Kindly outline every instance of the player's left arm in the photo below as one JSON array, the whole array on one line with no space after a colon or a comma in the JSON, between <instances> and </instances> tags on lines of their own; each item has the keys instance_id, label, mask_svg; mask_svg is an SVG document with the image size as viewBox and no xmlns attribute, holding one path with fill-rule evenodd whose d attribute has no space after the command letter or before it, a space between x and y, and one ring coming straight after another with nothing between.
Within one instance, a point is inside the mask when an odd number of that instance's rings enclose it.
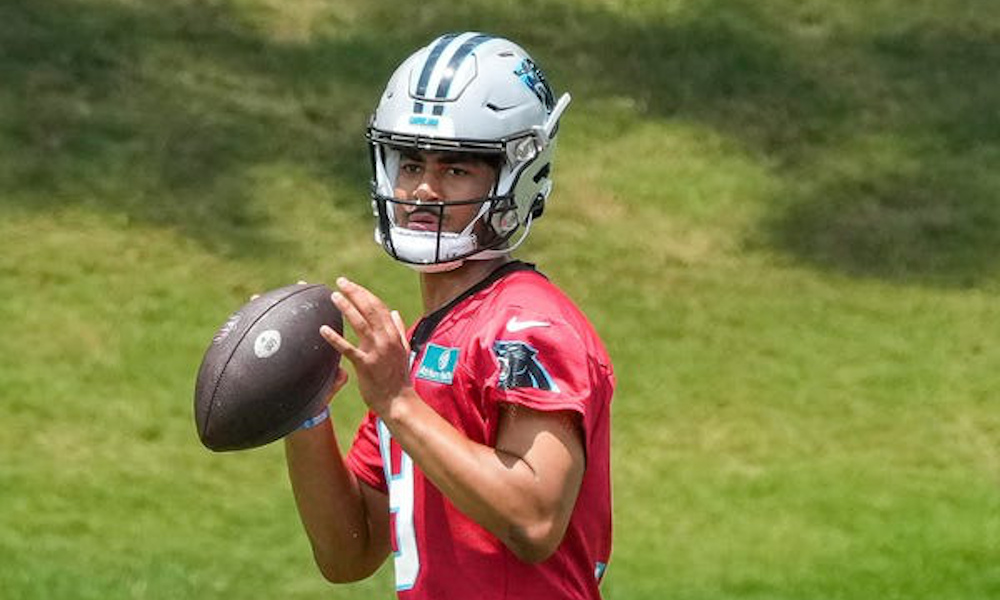
<instances>
[{"instance_id":1,"label":"player's left arm","mask_svg":"<svg viewBox=\"0 0 1000 600\"><path fill-rule=\"evenodd\" d=\"M563 538L576 502L586 467L586 462L580 414L570 411L540 411L513 404L502 404L497 444L494 450L509 478L519 480L521 492L528 491L521 498L522 505L518 509L524 512L508 526L505 542L508 547L521 547L520 555L530 555L537 559L546 558L554 552Z\"/></svg>"},{"instance_id":2,"label":"player's left arm","mask_svg":"<svg viewBox=\"0 0 1000 600\"><path fill-rule=\"evenodd\" d=\"M404 450L443 494L461 511L499 538L513 553L526 562L538 562L550 557L563 539L582 481L586 463L580 415L571 411L541 411L514 404L502 405L495 448L474 442L449 423L420 398L411 385L408 366L409 349L399 316L389 311L379 299L361 286L341 280L334 300L359 338L356 346L329 328L322 329L324 337L354 365L362 398L383 421Z\"/></svg>"}]
</instances>

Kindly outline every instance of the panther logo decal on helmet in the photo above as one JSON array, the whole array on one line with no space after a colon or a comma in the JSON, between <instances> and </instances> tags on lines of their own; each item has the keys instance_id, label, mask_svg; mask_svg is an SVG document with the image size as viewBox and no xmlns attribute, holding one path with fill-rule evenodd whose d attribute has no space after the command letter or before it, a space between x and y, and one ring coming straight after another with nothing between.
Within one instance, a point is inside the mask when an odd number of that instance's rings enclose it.
<instances>
[{"instance_id":1,"label":"panther logo decal on helmet","mask_svg":"<svg viewBox=\"0 0 1000 600\"><path fill-rule=\"evenodd\" d=\"M531 59L525 58L514 72L535 94L546 107L550 111L555 107L555 101L553 93L542 71L535 64Z\"/></svg>"}]
</instances>

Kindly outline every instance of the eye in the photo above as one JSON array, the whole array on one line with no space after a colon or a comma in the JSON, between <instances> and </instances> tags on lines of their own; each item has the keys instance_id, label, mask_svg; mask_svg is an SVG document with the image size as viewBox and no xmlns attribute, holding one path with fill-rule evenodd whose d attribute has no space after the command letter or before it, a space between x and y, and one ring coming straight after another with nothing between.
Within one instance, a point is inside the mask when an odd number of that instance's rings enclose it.
<instances>
[{"instance_id":1,"label":"eye","mask_svg":"<svg viewBox=\"0 0 1000 600\"><path fill-rule=\"evenodd\" d=\"M415 162L405 162L400 165L400 169L401 173L412 175L419 174L422 170L422 164Z\"/></svg>"},{"instance_id":2,"label":"eye","mask_svg":"<svg viewBox=\"0 0 1000 600\"><path fill-rule=\"evenodd\" d=\"M461 177L466 176L470 174L469 170L459 166L451 166L446 170L447 174L453 176L457 177Z\"/></svg>"}]
</instances>

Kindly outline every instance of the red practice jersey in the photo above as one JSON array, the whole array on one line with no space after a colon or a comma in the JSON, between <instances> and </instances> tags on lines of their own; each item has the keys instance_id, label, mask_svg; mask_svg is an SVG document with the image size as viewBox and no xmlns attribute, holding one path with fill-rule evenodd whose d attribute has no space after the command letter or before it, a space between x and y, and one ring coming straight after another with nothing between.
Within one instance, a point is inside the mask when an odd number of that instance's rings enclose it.
<instances>
[{"instance_id":1,"label":"red practice jersey","mask_svg":"<svg viewBox=\"0 0 1000 600\"><path fill-rule=\"evenodd\" d=\"M449 422L475 442L495 447L500 405L506 403L543 411L568 410L580 414L587 464L579 495L562 543L550 558L534 566L520 561L501 541L455 508L399 447L384 424L371 412L363 421L347 457L348 465L364 483L389 495L396 586L399 598L409 600L596 599L611 549L610 409L614 380L610 359L588 320L560 290L525 263L510 263L488 280L416 326L411 372L416 393Z\"/></svg>"}]
</instances>

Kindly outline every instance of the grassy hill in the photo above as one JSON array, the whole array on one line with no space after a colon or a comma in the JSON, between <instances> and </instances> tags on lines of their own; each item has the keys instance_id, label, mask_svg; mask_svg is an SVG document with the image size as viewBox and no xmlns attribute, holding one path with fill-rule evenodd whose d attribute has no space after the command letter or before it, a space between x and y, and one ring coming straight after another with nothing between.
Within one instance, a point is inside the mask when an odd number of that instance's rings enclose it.
<instances>
[{"instance_id":1,"label":"grassy hill","mask_svg":"<svg viewBox=\"0 0 1000 600\"><path fill-rule=\"evenodd\" d=\"M390 569L359 585L330 588L315 570L293 506L279 446L229 455L211 455L196 442L191 405L195 370L214 329L253 292L302 279L328 282L343 273L372 287L411 320L419 316L415 275L391 262L372 241L363 127L387 76L411 50L445 30L476 29L509 35L527 46L557 87L575 95L561 134L555 196L520 256L537 263L589 313L612 351L620 384L614 411L615 551L603 590L613 599L987 599L1000 594L1000 294L1000 6L990 0L909 1L895 0L548 0L399 3L386 0L8 0L0 8L0 407L0 597L15 599L391 597ZM355 389L340 396L333 411L342 440L349 440L362 411Z\"/></svg>"}]
</instances>

